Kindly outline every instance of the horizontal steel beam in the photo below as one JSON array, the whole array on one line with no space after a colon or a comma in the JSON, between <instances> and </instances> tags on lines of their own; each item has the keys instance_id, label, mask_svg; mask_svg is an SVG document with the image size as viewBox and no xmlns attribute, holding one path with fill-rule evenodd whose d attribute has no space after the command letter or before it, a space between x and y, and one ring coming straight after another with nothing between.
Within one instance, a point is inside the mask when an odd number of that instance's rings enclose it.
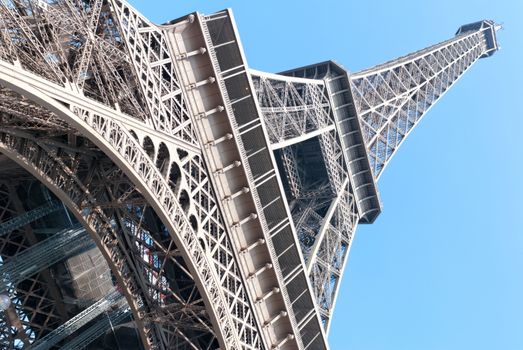
<instances>
[{"instance_id":1,"label":"horizontal steel beam","mask_svg":"<svg viewBox=\"0 0 523 350\"><path fill-rule=\"evenodd\" d=\"M10 259L6 263L0 267L0 291L7 291L25 279L54 264L67 258L75 255L87 249L96 246L90 237L83 228L77 227L63 230L47 239L36 244Z\"/></svg>"},{"instance_id":2,"label":"horizontal steel beam","mask_svg":"<svg viewBox=\"0 0 523 350\"><path fill-rule=\"evenodd\" d=\"M4 235L28 224L35 221L60 209L64 206L59 202L51 202L36 208L0 224L0 236Z\"/></svg>"}]
</instances>

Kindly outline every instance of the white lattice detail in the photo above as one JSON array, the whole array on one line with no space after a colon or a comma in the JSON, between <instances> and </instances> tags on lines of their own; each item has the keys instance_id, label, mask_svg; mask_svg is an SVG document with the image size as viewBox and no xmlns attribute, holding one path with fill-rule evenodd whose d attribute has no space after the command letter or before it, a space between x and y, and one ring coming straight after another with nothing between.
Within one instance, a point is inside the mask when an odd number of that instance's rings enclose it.
<instances>
[{"instance_id":1,"label":"white lattice detail","mask_svg":"<svg viewBox=\"0 0 523 350\"><path fill-rule=\"evenodd\" d=\"M302 141L307 138L315 136L326 131L328 126L334 124L330 111L330 105L326 95L324 82L320 80L291 78L250 70L260 106L268 132L271 143L276 148Z\"/></svg>"},{"instance_id":2,"label":"white lattice detail","mask_svg":"<svg viewBox=\"0 0 523 350\"><path fill-rule=\"evenodd\" d=\"M176 128L173 132L179 129L184 139L199 146L200 141L194 134L189 113L181 91L191 87L181 87L175 72L175 58L167 45L167 35L152 24L126 3L115 1L113 5L118 16L122 32L127 38L126 43L138 75L147 78L140 80L154 120L168 120L165 115L177 117L171 121ZM229 237L216 202L216 197L208 178L207 168L201 155L189 155L180 161L180 167L188 186L189 196L196 215L197 215L201 238L205 240L209 255L214 263L215 270L229 305L229 313L235 327L235 335L246 347L257 347L259 343L258 333L249 304L249 299L245 292Z\"/></svg>"},{"instance_id":3,"label":"white lattice detail","mask_svg":"<svg viewBox=\"0 0 523 350\"><path fill-rule=\"evenodd\" d=\"M149 111L150 121L155 129L169 133L195 145L198 145L198 141L194 133L178 79L175 73L171 55L166 42L166 38L159 28L146 19L124 1L111 1L116 18L130 56Z\"/></svg>"}]
</instances>

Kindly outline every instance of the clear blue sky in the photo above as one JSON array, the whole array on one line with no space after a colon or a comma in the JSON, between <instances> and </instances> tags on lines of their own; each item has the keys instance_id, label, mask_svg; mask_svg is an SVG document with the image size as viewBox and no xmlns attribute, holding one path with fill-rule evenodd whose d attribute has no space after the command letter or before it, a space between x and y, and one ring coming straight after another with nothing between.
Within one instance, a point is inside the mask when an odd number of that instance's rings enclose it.
<instances>
[{"instance_id":1,"label":"clear blue sky","mask_svg":"<svg viewBox=\"0 0 523 350\"><path fill-rule=\"evenodd\" d=\"M331 349L382 349L415 350L450 349L523 350L523 186L521 180L523 153L522 139L523 117L520 105L523 101L523 0L358 1L202 1L132 0L133 5L158 24L193 11L209 13L228 7L233 9L250 67L271 72L276 72L333 58L353 72L450 38L460 25L482 19L491 19L504 24L505 29L497 35L502 49L491 58L480 60L443 98L428 114L404 144L380 179L379 188L384 206L382 214L373 225L360 226L353 244L330 334Z\"/></svg>"}]
</instances>

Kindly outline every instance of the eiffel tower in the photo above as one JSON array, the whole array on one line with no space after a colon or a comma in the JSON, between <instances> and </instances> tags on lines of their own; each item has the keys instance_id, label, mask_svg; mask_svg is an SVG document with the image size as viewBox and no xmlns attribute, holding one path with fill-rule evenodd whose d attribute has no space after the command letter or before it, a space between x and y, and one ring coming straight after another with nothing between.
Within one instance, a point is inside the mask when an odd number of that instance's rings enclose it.
<instances>
[{"instance_id":1,"label":"eiffel tower","mask_svg":"<svg viewBox=\"0 0 523 350\"><path fill-rule=\"evenodd\" d=\"M342 276L357 224L371 224L382 211L377 181L396 151L428 110L474 62L498 50L496 35L499 26L489 19L461 26L451 39L400 58L354 74L332 60L275 74L249 69L231 10L209 14L193 13L161 25L155 25L123 0L4 0L0 5L0 237L0 347L7 349L110 349L328 349L327 336Z\"/></svg>"}]
</instances>

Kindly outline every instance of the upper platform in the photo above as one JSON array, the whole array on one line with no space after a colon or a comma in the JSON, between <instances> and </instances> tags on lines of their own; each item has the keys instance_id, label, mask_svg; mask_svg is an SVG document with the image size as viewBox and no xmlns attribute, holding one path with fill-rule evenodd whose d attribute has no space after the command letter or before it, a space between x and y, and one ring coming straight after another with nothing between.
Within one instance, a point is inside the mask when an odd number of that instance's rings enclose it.
<instances>
[{"instance_id":1,"label":"upper platform","mask_svg":"<svg viewBox=\"0 0 523 350\"><path fill-rule=\"evenodd\" d=\"M483 20L481 21L475 22L464 25L461 26L456 33L456 35L460 35L465 33L479 31L483 31L485 38L486 46L486 51L480 58L492 56L499 48L496 35L497 30L501 29L501 25L496 24L493 20Z\"/></svg>"}]
</instances>

